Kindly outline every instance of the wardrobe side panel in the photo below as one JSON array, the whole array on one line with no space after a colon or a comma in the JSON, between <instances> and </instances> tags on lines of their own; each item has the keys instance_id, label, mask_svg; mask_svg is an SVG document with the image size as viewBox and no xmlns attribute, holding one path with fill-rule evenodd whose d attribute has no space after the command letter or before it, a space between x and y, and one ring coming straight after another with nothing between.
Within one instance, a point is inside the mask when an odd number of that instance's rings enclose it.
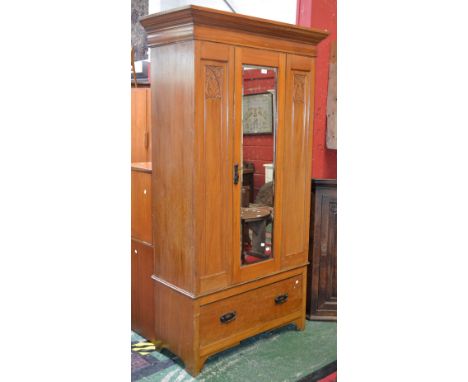
<instances>
[{"instance_id":1,"label":"wardrobe side panel","mask_svg":"<svg viewBox=\"0 0 468 382\"><path fill-rule=\"evenodd\" d=\"M194 152L194 41L189 41L151 48L152 132L152 149L153 171L152 182L153 204L152 208L153 218L153 236L155 252L155 273L157 277L188 291L194 291L195 238L194 229L195 208L194 191L194 165L195 159Z\"/></svg>"}]
</instances>

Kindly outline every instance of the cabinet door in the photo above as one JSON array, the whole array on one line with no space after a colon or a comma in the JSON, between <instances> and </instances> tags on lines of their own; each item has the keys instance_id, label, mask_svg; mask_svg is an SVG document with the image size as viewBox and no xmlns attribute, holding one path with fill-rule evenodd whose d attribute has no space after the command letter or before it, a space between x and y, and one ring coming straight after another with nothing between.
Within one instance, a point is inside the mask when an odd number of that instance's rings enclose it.
<instances>
[{"instance_id":1,"label":"cabinet door","mask_svg":"<svg viewBox=\"0 0 468 382\"><path fill-rule=\"evenodd\" d=\"M131 209L131 234L132 238L152 244L152 226L151 199L152 201L151 192L151 174L144 172L132 170L131 181L131 196L132 200Z\"/></svg>"},{"instance_id":2,"label":"cabinet door","mask_svg":"<svg viewBox=\"0 0 468 382\"><path fill-rule=\"evenodd\" d=\"M152 278L154 266L153 251L153 247L142 243L138 243L139 269L138 277L139 299L139 313L141 332L146 339L150 340L154 340L154 287Z\"/></svg>"},{"instance_id":3,"label":"cabinet door","mask_svg":"<svg viewBox=\"0 0 468 382\"><path fill-rule=\"evenodd\" d=\"M317 187L314 193L313 234L313 242L311 243L310 274L310 283L308 303L308 310L309 318L315 318L336 317L337 305L337 208L336 188L330 188L326 187L322 188Z\"/></svg>"},{"instance_id":4,"label":"cabinet door","mask_svg":"<svg viewBox=\"0 0 468 382\"><path fill-rule=\"evenodd\" d=\"M231 252L232 209L231 205L232 197L232 147L233 131L232 127L233 119L232 115L234 75L233 71L234 59L234 48L228 45L205 42L196 42L196 111L195 147L197 152L195 190L196 225L198 229L197 243L199 283L198 288L200 292L204 292L224 287L230 284L231 278Z\"/></svg>"},{"instance_id":5,"label":"cabinet door","mask_svg":"<svg viewBox=\"0 0 468 382\"><path fill-rule=\"evenodd\" d=\"M152 277L154 265L153 252L153 247L149 245L133 240L132 241L132 328L137 332L149 340L154 340L154 287Z\"/></svg>"},{"instance_id":6,"label":"cabinet door","mask_svg":"<svg viewBox=\"0 0 468 382\"><path fill-rule=\"evenodd\" d=\"M138 286L138 251L133 244L132 240L131 251L131 328L136 332L140 332L139 317L139 309Z\"/></svg>"},{"instance_id":7,"label":"cabinet door","mask_svg":"<svg viewBox=\"0 0 468 382\"><path fill-rule=\"evenodd\" d=\"M281 268L287 268L307 263L308 253L311 170L312 146L312 121L314 78L314 62L312 58L288 54L286 68L286 85L284 127L280 132L278 150L281 168L280 172L281 178L281 223L282 251Z\"/></svg>"},{"instance_id":8,"label":"cabinet door","mask_svg":"<svg viewBox=\"0 0 468 382\"><path fill-rule=\"evenodd\" d=\"M234 168L233 219L233 276L236 282L246 281L267 275L279 270L281 255L281 223L281 187L276 173L277 163L276 153L280 143L278 136L283 127L284 87L286 55L276 52L246 48L236 48L235 55L236 64L235 69L236 76L235 97L235 125L233 163ZM247 174L251 174L249 184L243 184L248 179Z\"/></svg>"},{"instance_id":9,"label":"cabinet door","mask_svg":"<svg viewBox=\"0 0 468 382\"><path fill-rule=\"evenodd\" d=\"M151 93L149 88L131 88L131 119L132 143L131 162L146 162L151 161Z\"/></svg>"}]
</instances>

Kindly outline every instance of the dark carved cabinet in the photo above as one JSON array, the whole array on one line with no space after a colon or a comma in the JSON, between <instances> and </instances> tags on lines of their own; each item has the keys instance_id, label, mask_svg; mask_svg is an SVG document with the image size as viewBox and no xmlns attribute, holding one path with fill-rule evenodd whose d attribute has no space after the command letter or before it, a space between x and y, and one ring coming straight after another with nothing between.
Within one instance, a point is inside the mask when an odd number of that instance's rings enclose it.
<instances>
[{"instance_id":1,"label":"dark carved cabinet","mask_svg":"<svg viewBox=\"0 0 468 382\"><path fill-rule=\"evenodd\" d=\"M309 263L308 271L307 306L307 318L313 320L336 320L337 308L337 197L336 180L324 179L314 179L312 182L312 192L310 232Z\"/></svg>"}]
</instances>

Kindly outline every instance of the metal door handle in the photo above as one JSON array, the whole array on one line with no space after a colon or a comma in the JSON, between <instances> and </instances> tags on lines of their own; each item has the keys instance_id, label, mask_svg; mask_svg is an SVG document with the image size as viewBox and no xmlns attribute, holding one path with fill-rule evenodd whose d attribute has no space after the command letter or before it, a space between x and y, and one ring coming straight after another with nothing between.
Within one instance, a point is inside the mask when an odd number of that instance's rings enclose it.
<instances>
[{"instance_id":1,"label":"metal door handle","mask_svg":"<svg viewBox=\"0 0 468 382\"><path fill-rule=\"evenodd\" d=\"M235 164L234 167L234 185L237 185L239 181L239 164Z\"/></svg>"}]
</instances>

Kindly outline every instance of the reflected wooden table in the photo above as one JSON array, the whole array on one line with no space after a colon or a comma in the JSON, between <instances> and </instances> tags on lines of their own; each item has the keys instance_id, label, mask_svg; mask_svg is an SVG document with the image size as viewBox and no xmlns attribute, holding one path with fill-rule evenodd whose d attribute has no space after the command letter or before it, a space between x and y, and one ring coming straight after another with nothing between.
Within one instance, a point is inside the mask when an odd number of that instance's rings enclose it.
<instances>
[{"instance_id":1,"label":"reflected wooden table","mask_svg":"<svg viewBox=\"0 0 468 382\"><path fill-rule=\"evenodd\" d=\"M244 249L245 245L251 245L251 250L246 254L262 259L266 259L270 257L264 253L264 248L266 240L266 227L273 214L273 208L268 206L258 206L252 205L251 207L241 208L242 243L242 252L241 257L243 265L246 263L245 258L246 251ZM252 230L252 239L250 238L249 229Z\"/></svg>"}]
</instances>

